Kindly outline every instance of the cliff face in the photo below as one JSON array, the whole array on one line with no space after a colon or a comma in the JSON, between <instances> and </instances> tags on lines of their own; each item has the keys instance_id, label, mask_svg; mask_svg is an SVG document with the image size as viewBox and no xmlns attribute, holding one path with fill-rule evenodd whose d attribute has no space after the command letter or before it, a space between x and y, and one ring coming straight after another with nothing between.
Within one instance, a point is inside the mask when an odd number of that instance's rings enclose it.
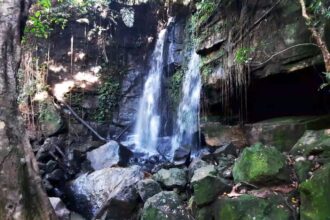
<instances>
[{"instance_id":1,"label":"cliff face","mask_svg":"<svg viewBox=\"0 0 330 220\"><path fill-rule=\"evenodd\" d=\"M220 116L227 115L227 122L242 120L247 121L255 121L285 115L317 114L324 112L324 104L322 100L325 96L317 89L323 82L321 73L324 69L319 49L315 45L301 15L300 7L296 1L249 1L243 4L238 1L218 1L208 0L206 1L196 1L196 11L192 18L196 36L198 53L203 57L202 73L204 78L204 98L205 114L211 121L212 116Z\"/></svg>"}]
</instances>

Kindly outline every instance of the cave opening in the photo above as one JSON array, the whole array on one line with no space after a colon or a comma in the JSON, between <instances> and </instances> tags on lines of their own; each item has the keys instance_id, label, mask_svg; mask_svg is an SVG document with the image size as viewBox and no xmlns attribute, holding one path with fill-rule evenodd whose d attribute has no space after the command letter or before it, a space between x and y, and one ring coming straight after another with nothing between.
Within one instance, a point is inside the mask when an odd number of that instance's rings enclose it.
<instances>
[{"instance_id":1,"label":"cave opening","mask_svg":"<svg viewBox=\"0 0 330 220\"><path fill-rule=\"evenodd\" d=\"M292 116L306 116L326 114L330 112L330 95L329 88L320 89L321 85L325 82L324 78L321 73L325 70L320 66L312 67L290 73L284 73L270 76L261 79L253 80L249 87L247 96L248 100L247 111L247 122L251 123L277 117Z\"/></svg>"}]
</instances>

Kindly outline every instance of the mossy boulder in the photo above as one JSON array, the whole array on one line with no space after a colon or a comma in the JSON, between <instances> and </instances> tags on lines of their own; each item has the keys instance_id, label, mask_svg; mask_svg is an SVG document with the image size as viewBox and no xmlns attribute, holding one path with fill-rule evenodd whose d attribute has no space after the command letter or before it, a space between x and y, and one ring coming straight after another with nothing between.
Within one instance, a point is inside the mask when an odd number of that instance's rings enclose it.
<instances>
[{"instance_id":1,"label":"mossy boulder","mask_svg":"<svg viewBox=\"0 0 330 220\"><path fill-rule=\"evenodd\" d=\"M220 194L225 192L229 192L231 188L227 183L226 180L223 179L217 176L217 172L214 165L209 165L198 169L194 172L194 175L191 180L191 183L193 187L194 193L194 202L199 206L207 204L215 200L216 197Z\"/></svg>"},{"instance_id":2,"label":"mossy boulder","mask_svg":"<svg viewBox=\"0 0 330 220\"><path fill-rule=\"evenodd\" d=\"M294 168L299 181L300 182L302 182L309 178L309 174L308 174L312 167L312 162L308 160L299 160L301 161L296 161L294 165Z\"/></svg>"},{"instance_id":3,"label":"mossy boulder","mask_svg":"<svg viewBox=\"0 0 330 220\"><path fill-rule=\"evenodd\" d=\"M244 181L252 183L260 183L265 184L271 182L282 181L290 178L286 170L286 160L285 156L281 154L278 150L273 147L266 146L259 144L257 144L250 147L245 148L240 156L235 162L233 170L233 174L235 182L239 182Z\"/></svg>"},{"instance_id":4,"label":"mossy boulder","mask_svg":"<svg viewBox=\"0 0 330 220\"><path fill-rule=\"evenodd\" d=\"M301 197L300 218L302 220L330 220L330 211L329 207L330 201L330 164L327 164L315 172L311 179L304 181L299 187Z\"/></svg>"},{"instance_id":5,"label":"mossy boulder","mask_svg":"<svg viewBox=\"0 0 330 220\"><path fill-rule=\"evenodd\" d=\"M276 196L270 197L266 199L256 197L249 195L243 195L235 199L226 198L222 198L218 199L214 205L214 211L215 219L236 220L288 220L292 219L292 214L286 204L284 200L280 196Z\"/></svg>"},{"instance_id":6,"label":"mossy boulder","mask_svg":"<svg viewBox=\"0 0 330 220\"><path fill-rule=\"evenodd\" d=\"M60 113L58 109L55 106L52 101L47 99L42 103L39 105L41 106L39 110L40 113L39 118L39 122L41 130L44 136L48 137L57 133L64 127L64 123Z\"/></svg>"},{"instance_id":7,"label":"mossy boulder","mask_svg":"<svg viewBox=\"0 0 330 220\"><path fill-rule=\"evenodd\" d=\"M329 157L330 153L330 129L325 129L327 130L310 131L306 131L304 134L294 146L291 151L291 154L296 155L300 155L307 156L313 154L323 155L324 156Z\"/></svg>"},{"instance_id":8,"label":"mossy boulder","mask_svg":"<svg viewBox=\"0 0 330 220\"><path fill-rule=\"evenodd\" d=\"M184 207L182 202L177 194L173 192L167 192L163 191L155 195L148 199L144 205L141 217L141 220L174 220L178 219L183 220L188 220L192 219L192 218L188 212Z\"/></svg>"},{"instance_id":9,"label":"mossy boulder","mask_svg":"<svg viewBox=\"0 0 330 220\"><path fill-rule=\"evenodd\" d=\"M177 168L173 168L169 169L163 169L159 170L155 175L154 173L153 179L160 183L163 186L167 188L178 188L176 187L183 188L187 183L187 173L185 170Z\"/></svg>"},{"instance_id":10,"label":"mossy boulder","mask_svg":"<svg viewBox=\"0 0 330 220\"><path fill-rule=\"evenodd\" d=\"M162 190L159 184L155 181L151 179L146 179L139 181L137 185L138 192L142 200L145 201L149 198L162 191Z\"/></svg>"}]
</instances>

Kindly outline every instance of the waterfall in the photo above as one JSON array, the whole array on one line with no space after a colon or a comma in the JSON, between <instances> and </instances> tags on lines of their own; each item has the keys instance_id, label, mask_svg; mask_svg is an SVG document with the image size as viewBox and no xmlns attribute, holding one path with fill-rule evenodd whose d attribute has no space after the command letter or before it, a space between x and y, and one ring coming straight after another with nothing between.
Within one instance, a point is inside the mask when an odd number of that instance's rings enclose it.
<instances>
[{"instance_id":1,"label":"waterfall","mask_svg":"<svg viewBox=\"0 0 330 220\"><path fill-rule=\"evenodd\" d=\"M180 148L184 148L188 151L192 151L197 149L199 142L198 134L199 126L199 107L200 103L201 81L200 73L199 69L200 61L200 57L194 52L192 56L188 66L188 70L185 75L182 87L182 98L178 110L176 123L176 127L171 141L172 143L171 155L173 159L176 150Z\"/></svg>"},{"instance_id":2,"label":"waterfall","mask_svg":"<svg viewBox=\"0 0 330 220\"><path fill-rule=\"evenodd\" d=\"M147 79L144 85L143 95L140 100L139 107L135 129L135 148L150 155L157 154L157 142L160 126L160 119L159 104L161 89L161 81L163 69L163 57L164 47L166 36L166 28L159 33L155 48L153 52L152 57L150 63L150 68Z\"/></svg>"}]
</instances>

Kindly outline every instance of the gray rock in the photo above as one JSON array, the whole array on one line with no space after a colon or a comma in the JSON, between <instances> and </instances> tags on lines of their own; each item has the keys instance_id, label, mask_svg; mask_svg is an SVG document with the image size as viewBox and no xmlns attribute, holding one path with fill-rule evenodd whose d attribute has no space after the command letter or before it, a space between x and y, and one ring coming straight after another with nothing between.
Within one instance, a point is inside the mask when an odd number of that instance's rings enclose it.
<instances>
[{"instance_id":1,"label":"gray rock","mask_svg":"<svg viewBox=\"0 0 330 220\"><path fill-rule=\"evenodd\" d=\"M231 188L227 183L226 180L223 179L217 176L217 172L214 165L210 165L197 169L194 173L194 175L191 180L191 183L193 187L194 193L194 200L198 206L207 204L211 202L218 197L218 195L225 192L229 192Z\"/></svg>"},{"instance_id":2,"label":"gray rock","mask_svg":"<svg viewBox=\"0 0 330 220\"><path fill-rule=\"evenodd\" d=\"M196 170L202 167L204 167L208 165L208 163L199 158L194 158L190 164L188 169L188 173L189 179L191 179L195 171Z\"/></svg>"},{"instance_id":3,"label":"gray rock","mask_svg":"<svg viewBox=\"0 0 330 220\"><path fill-rule=\"evenodd\" d=\"M146 179L138 182L137 186L138 192L141 198L144 202L149 198L162 191L162 190L159 184L155 181L151 179Z\"/></svg>"},{"instance_id":4,"label":"gray rock","mask_svg":"<svg viewBox=\"0 0 330 220\"><path fill-rule=\"evenodd\" d=\"M186 220L193 219L190 215L188 211L184 208L182 202L179 198L177 194L173 192L168 192L164 191L159 193L148 199L144 205L141 219L144 220L163 220L167 219L174 220Z\"/></svg>"},{"instance_id":5,"label":"gray rock","mask_svg":"<svg viewBox=\"0 0 330 220\"><path fill-rule=\"evenodd\" d=\"M120 148L117 142L113 141L111 141L107 143L98 148L87 153L87 158L91 163L91 167L92 165L93 169L98 170L118 164L120 160Z\"/></svg>"},{"instance_id":6,"label":"gray rock","mask_svg":"<svg viewBox=\"0 0 330 220\"><path fill-rule=\"evenodd\" d=\"M62 202L60 198L56 197L49 197L50 202L55 212L55 213L59 219L60 220L70 220L70 212L66 207L64 203Z\"/></svg>"},{"instance_id":7,"label":"gray rock","mask_svg":"<svg viewBox=\"0 0 330 220\"><path fill-rule=\"evenodd\" d=\"M172 168L170 169L162 169L160 170L153 176L155 180L159 182L164 186L168 188L183 187L187 184L187 176L186 171L178 168Z\"/></svg>"},{"instance_id":8,"label":"gray rock","mask_svg":"<svg viewBox=\"0 0 330 220\"><path fill-rule=\"evenodd\" d=\"M101 207L105 205L110 200L108 204L108 217L118 219L128 217L137 205L138 195L135 186L139 181L143 179L143 172L139 166L134 166L127 168L105 168L89 174L84 174L70 183L68 193L72 201L72 205L75 211L84 215L87 219L91 219Z\"/></svg>"}]
</instances>

